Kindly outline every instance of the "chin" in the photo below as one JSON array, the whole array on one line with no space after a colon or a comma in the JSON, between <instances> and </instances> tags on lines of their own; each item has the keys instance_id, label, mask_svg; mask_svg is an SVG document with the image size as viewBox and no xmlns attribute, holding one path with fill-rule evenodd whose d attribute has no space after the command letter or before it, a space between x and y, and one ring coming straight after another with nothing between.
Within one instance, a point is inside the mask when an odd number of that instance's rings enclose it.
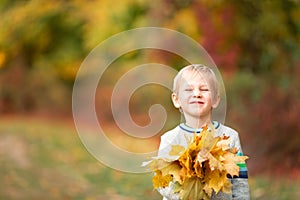
<instances>
[{"instance_id":1,"label":"chin","mask_svg":"<svg viewBox=\"0 0 300 200\"><path fill-rule=\"evenodd\" d=\"M193 110L194 111L187 112L188 114L194 117L199 117L200 119L200 116L205 116L211 111L209 110L210 111L202 110L197 111Z\"/></svg>"},{"instance_id":2,"label":"chin","mask_svg":"<svg viewBox=\"0 0 300 200\"><path fill-rule=\"evenodd\" d=\"M199 117L204 115L204 113L200 112L190 112L188 113L191 117L192 116L196 118L198 117L201 118Z\"/></svg>"}]
</instances>

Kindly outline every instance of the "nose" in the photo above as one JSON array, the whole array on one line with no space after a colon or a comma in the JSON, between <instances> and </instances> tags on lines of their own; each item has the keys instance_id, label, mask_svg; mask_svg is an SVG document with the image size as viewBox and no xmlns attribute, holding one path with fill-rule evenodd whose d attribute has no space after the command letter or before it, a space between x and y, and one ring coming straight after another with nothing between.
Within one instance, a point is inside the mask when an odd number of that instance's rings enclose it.
<instances>
[{"instance_id":1,"label":"nose","mask_svg":"<svg viewBox=\"0 0 300 200\"><path fill-rule=\"evenodd\" d=\"M201 96L201 91L199 90L194 90L193 92L193 96L196 97L201 97L202 95Z\"/></svg>"}]
</instances>

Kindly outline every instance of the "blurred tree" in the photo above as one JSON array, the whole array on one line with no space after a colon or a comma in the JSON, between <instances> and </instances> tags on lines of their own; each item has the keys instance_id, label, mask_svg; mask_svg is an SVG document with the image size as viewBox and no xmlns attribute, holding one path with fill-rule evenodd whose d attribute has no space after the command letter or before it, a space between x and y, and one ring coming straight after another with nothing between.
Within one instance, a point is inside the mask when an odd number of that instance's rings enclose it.
<instances>
[{"instance_id":1,"label":"blurred tree","mask_svg":"<svg viewBox=\"0 0 300 200\"><path fill-rule=\"evenodd\" d=\"M235 11L235 15L232 25L232 35L235 39L235 42L239 44L240 48L239 64L240 68L248 69L253 72L266 74L270 73L279 75L283 73L287 75L292 75L299 66L300 60L299 56L300 52L300 13L300 6L299 2L290 0L288 1L283 0L273 1L253 1L243 0L241 1L231 0L231 4Z\"/></svg>"},{"instance_id":2,"label":"blurred tree","mask_svg":"<svg viewBox=\"0 0 300 200\"><path fill-rule=\"evenodd\" d=\"M289 164L293 158L299 154L297 140L299 129L298 121L299 117L298 111L300 94L300 85L297 77L300 73L300 2L295 0L260 1L240 0L219 1L201 0L125 0L121 1L101 0L86 1L82 0L64 1L55 0L51 1L29 0L1 0L0 8L0 113L7 112L34 111L39 109L54 112L71 111L71 91L73 82L81 62L88 53L101 42L114 34L133 28L148 26L164 27L179 31L191 37L197 41L206 49L225 76L230 72L230 80L227 88L229 113L228 118L240 127L247 142L244 147L262 159L271 152L276 152L274 163L284 160ZM102 102L110 103L110 95L113 84L127 71L133 67L148 61L165 64L178 69L187 64L185 60L171 53L158 50L148 50L131 52L121 57L113 64L113 69L106 72L104 93L109 95L102 95L101 91L97 93ZM152 103L153 99L162 99L157 89L150 87L152 91L141 96L135 95L134 109L140 113L146 112L141 107ZM283 157L275 147L284 144ZM102 109L107 115L111 114L109 105ZM260 148L256 144L265 147L259 154L256 150ZM285 137L284 132L289 133L289 137ZM290 154L294 157L283 158Z\"/></svg>"},{"instance_id":3,"label":"blurred tree","mask_svg":"<svg viewBox=\"0 0 300 200\"><path fill-rule=\"evenodd\" d=\"M69 104L70 91L65 84L73 79L79 64L85 53L83 39L82 20L73 15L74 9L71 4L67 3L61 4L55 1L42 3L41 1L13 1L11 2L3 2L1 5L2 11L0 25L2 28L0 35L0 52L3 58L1 63L0 80L0 97L2 102L0 110L5 111L24 111L39 108L52 108L59 107L64 108L67 103Z\"/></svg>"},{"instance_id":4,"label":"blurred tree","mask_svg":"<svg viewBox=\"0 0 300 200\"><path fill-rule=\"evenodd\" d=\"M84 20L84 37L85 47L90 50L99 44L99 43L117 33L141 26L146 26L146 14L149 8L147 0L124 0L117 3L115 1L103 0L96 0L91 2L87 2L83 0L79 0L72 2L76 9L78 13L75 14Z\"/></svg>"}]
</instances>

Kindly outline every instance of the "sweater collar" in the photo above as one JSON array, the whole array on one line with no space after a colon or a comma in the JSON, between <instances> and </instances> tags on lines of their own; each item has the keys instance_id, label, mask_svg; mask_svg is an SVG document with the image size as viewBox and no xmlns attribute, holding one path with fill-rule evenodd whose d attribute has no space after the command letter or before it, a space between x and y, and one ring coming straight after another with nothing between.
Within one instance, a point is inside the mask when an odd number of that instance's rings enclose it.
<instances>
[{"instance_id":1,"label":"sweater collar","mask_svg":"<svg viewBox=\"0 0 300 200\"><path fill-rule=\"evenodd\" d=\"M179 126L181 129L187 132L192 133L199 133L204 129L202 128L193 128L189 126L188 127L185 123L181 123ZM220 125L220 123L216 121L214 121L212 122L215 129L218 129Z\"/></svg>"}]
</instances>

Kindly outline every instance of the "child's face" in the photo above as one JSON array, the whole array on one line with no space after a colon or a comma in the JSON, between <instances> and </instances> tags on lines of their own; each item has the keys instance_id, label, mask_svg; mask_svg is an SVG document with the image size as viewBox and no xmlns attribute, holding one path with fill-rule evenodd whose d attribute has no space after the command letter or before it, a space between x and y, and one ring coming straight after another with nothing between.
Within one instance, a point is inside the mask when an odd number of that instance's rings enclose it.
<instances>
[{"instance_id":1,"label":"child's face","mask_svg":"<svg viewBox=\"0 0 300 200\"><path fill-rule=\"evenodd\" d=\"M203 74L187 71L182 74L182 78L177 85L179 85L177 93L173 93L172 98L174 104L176 108L181 108L186 118L189 117L197 118L201 118L210 117L212 108L216 107L217 103L212 103L212 95L211 88L209 84L208 80L205 79Z\"/></svg>"}]
</instances>

